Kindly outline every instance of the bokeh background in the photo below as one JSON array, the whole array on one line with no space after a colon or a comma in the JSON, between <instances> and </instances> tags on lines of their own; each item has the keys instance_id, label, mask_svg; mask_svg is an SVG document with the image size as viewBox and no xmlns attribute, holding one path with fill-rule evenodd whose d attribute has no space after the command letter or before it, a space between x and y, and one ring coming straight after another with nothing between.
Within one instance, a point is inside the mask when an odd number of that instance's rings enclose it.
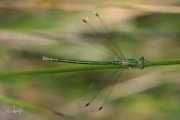
<instances>
[{"instance_id":1,"label":"bokeh background","mask_svg":"<svg viewBox=\"0 0 180 120\"><path fill-rule=\"evenodd\" d=\"M113 35L116 42L127 58L133 58L138 59L142 54L148 61L171 60L180 59L180 0L153 0L149 1L137 0L0 0L0 72L7 72L44 69L67 67L81 67L86 65L79 65L60 63L55 63L42 61L42 55L57 57L67 59L107 61L118 60L113 56L103 53L85 42L79 35L74 25L74 19L85 16L88 11L96 11L102 18ZM134 69L125 70L108 101L105 107L100 112L94 113L89 112L88 108L84 109L78 108L76 104L78 98L83 91L90 85L93 80L112 71L113 70L106 70L52 74L22 76L20 77L0 77L0 94L18 100L34 105L51 109L73 116L78 120L131 120L180 120L180 65L173 66L162 66L145 68L144 70ZM8 113L5 111L13 109L12 105L0 101L0 120L30 120L34 119L43 120L52 120L67 119L54 115L45 114L24 108L22 115Z\"/></svg>"}]
</instances>

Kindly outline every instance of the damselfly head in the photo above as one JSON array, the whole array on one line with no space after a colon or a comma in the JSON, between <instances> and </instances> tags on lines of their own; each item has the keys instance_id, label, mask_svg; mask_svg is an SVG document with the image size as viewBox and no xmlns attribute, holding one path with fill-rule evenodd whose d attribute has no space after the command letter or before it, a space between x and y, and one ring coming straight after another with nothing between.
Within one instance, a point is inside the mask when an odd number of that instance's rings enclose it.
<instances>
[{"instance_id":1,"label":"damselfly head","mask_svg":"<svg viewBox=\"0 0 180 120\"><path fill-rule=\"evenodd\" d=\"M140 70L143 70L145 66L145 60L143 56L142 55L139 59L139 66Z\"/></svg>"}]
</instances>

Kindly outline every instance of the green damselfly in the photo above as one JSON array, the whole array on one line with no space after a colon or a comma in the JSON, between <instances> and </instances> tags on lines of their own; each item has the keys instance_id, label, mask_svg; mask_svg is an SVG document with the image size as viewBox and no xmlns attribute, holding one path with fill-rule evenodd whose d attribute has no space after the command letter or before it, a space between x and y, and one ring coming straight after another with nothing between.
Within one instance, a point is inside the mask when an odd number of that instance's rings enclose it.
<instances>
[{"instance_id":1,"label":"green damselfly","mask_svg":"<svg viewBox=\"0 0 180 120\"><path fill-rule=\"evenodd\" d=\"M43 60L47 61L58 62L72 63L79 64L100 65L119 65L120 67L112 72L104 76L99 80L94 80L90 86L80 97L77 103L78 107L83 108L89 106L90 110L90 111L94 112L98 111L102 109L106 103L118 79L122 73L123 70L127 68L137 68L144 69L146 60L142 57L141 56L139 60L131 59L126 59L121 50L115 42L111 34L105 24L101 18L97 13L93 12L88 12L85 19L79 18L77 18L74 22L76 27L78 31L84 38L87 42L96 48L104 52L109 53L113 55L119 59L119 61L92 61L72 60L62 59L43 56Z\"/></svg>"}]
</instances>

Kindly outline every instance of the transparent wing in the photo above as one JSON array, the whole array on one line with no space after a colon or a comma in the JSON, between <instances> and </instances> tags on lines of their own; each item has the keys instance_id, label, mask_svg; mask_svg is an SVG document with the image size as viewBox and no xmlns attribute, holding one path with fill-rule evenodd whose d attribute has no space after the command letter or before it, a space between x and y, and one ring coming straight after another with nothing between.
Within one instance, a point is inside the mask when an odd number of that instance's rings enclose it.
<instances>
[{"instance_id":1,"label":"transparent wing","mask_svg":"<svg viewBox=\"0 0 180 120\"><path fill-rule=\"evenodd\" d=\"M96 112L100 110L101 110L107 101L117 81L122 72L123 68L119 68L117 69L111 73L103 77L98 80L93 81L89 88L81 95L77 103L78 107L83 108L89 106L91 112Z\"/></svg>"},{"instance_id":2,"label":"transparent wing","mask_svg":"<svg viewBox=\"0 0 180 120\"><path fill-rule=\"evenodd\" d=\"M76 27L79 32L84 38L86 41L96 48L104 52L115 55L118 59L122 60L126 60L123 54L120 49L117 45L113 39L113 38L108 29L101 18L97 13L89 12L88 12L86 16L86 19L79 18L74 21Z\"/></svg>"}]
</instances>

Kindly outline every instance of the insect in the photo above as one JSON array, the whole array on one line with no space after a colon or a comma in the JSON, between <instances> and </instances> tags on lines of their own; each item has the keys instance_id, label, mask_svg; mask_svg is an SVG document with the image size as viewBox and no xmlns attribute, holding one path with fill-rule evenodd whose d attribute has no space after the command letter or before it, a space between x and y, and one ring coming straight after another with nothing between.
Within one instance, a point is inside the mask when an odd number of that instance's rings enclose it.
<instances>
[{"instance_id":1,"label":"insect","mask_svg":"<svg viewBox=\"0 0 180 120\"><path fill-rule=\"evenodd\" d=\"M75 19L74 23L77 29L80 34L86 41L87 42L96 48L102 51L113 55L118 58L119 61L92 61L72 60L62 59L43 56L43 60L48 61L59 62L72 63L79 64L100 65L119 65L119 68L116 69L112 72L101 77L100 80L94 80L88 89L83 92L79 99L77 103L77 106L81 108L87 107L89 106L90 111L95 112L96 112L102 109L106 103L113 90L113 89L117 82L124 69L133 68L137 68L144 69L146 60L145 60L143 56L138 59L140 60L130 59L126 59L121 50L115 42L111 34L100 16L95 12L88 12L85 19L81 18L79 18Z\"/></svg>"}]
</instances>

